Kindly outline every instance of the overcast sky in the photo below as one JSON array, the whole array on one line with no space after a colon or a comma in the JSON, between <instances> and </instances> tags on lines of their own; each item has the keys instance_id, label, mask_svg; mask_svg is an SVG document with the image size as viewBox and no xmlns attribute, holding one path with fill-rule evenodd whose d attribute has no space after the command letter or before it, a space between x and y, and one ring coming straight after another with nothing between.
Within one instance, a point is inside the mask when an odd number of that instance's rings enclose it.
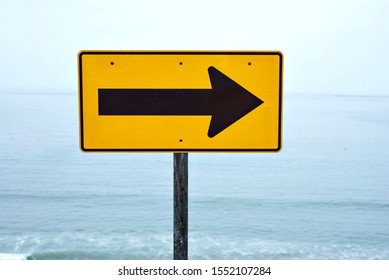
<instances>
[{"instance_id":1,"label":"overcast sky","mask_svg":"<svg viewBox=\"0 0 389 280\"><path fill-rule=\"evenodd\" d=\"M275 1L243 0L199 0L191 1L167 0L163 1L143 0L135 1L123 0L0 0L0 45L2 50L0 68L0 90L77 91L77 53L81 50L279 50L285 54L285 92L381 94L389 94L388 52L389 48L389 0L328 0L324 1L282 0Z\"/></svg>"}]
</instances>

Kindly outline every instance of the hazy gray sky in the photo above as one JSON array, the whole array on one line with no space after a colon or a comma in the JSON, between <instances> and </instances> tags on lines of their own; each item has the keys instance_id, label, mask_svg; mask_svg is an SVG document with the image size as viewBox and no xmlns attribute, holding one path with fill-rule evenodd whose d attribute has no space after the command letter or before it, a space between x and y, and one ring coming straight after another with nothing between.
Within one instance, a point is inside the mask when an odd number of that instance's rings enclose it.
<instances>
[{"instance_id":1,"label":"hazy gray sky","mask_svg":"<svg viewBox=\"0 0 389 280\"><path fill-rule=\"evenodd\" d=\"M129 0L0 0L0 45L2 50L0 68L0 90L77 90L77 53L82 50L281 50L285 57L285 92L313 92L375 94L388 94L389 60L387 53L389 49L389 0L328 0L324 1L282 0L275 1L243 0L200 0L192 1L166 0L162 1L146 0L133 1Z\"/></svg>"}]
</instances>

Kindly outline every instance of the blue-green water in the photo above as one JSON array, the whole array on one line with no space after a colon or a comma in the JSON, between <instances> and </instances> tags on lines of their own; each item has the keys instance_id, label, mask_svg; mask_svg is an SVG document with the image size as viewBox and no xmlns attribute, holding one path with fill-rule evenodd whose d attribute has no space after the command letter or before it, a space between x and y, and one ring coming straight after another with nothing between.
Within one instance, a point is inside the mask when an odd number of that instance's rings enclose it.
<instances>
[{"instance_id":1,"label":"blue-green water","mask_svg":"<svg viewBox=\"0 0 389 280\"><path fill-rule=\"evenodd\" d=\"M389 259L389 96L358 96L291 94L285 93L283 150L277 154L189 154L189 258L194 259ZM165 259L172 259L172 154L83 154L78 147L78 114L77 93L17 93L1 92L0 100L0 259Z\"/></svg>"}]
</instances>

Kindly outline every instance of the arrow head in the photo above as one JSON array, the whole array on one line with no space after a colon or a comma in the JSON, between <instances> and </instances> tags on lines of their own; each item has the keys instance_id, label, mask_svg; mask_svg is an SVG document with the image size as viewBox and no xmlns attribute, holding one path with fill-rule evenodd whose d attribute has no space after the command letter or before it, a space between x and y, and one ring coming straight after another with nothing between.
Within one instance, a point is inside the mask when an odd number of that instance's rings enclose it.
<instances>
[{"instance_id":1,"label":"arrow head","mask_svg":"<svg viewBox=\"0 0 389 280\"><path fill-rule=\"evenodd\" d=\"M231 79L215 68L211 66L208 70L212 87L213 103L212 115L208 133L208 137L212 138L237 121L263 103L264 102Z\"/></svg>"}]
</instances>

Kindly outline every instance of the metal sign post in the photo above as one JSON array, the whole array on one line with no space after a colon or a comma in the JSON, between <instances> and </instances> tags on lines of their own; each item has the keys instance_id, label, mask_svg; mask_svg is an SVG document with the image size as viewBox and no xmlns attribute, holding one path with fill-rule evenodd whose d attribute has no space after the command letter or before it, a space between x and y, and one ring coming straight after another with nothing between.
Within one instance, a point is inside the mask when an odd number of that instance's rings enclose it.
<instances>
[{"instance_id":1,"label":"metal sign post","mask_svg":"<svg viewBox=\"0 0 389 280\"><path fill-rule=\"evenodd\" d=\"M174 239L174 260L188 260L188 153L174 153L174 189L173 193L174 207L174 227L173 231Z\"/></svg>"}]
</instances>

